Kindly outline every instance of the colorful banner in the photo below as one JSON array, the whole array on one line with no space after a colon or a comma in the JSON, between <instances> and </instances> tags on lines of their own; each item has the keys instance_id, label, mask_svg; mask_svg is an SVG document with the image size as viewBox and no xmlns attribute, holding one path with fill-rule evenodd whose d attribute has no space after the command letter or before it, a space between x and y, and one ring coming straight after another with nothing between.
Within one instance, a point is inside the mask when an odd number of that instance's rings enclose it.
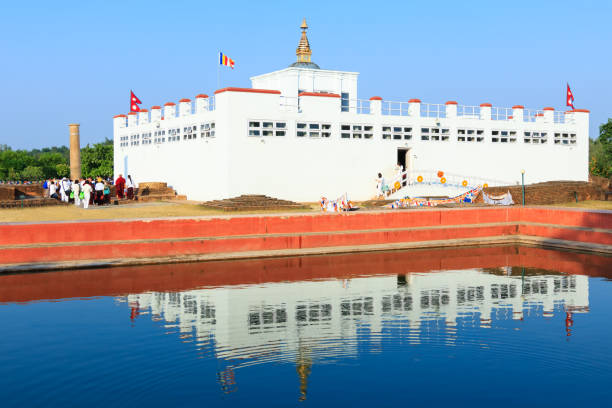
<instances>
[{"instance_id":1,"label":"colorful banner","mask_svg":"<svg viewBox=\"0 0 612 408\"><path fill-rule=\"evenodd\" d=\"M407 198L398 200L385 206L387 208L403 208L421 206L434 207L439 205L463 202L472 204L483 188L480 186L473 189L455 197L443 199L431 199L416 197L418 198Z\"/></svg>"}]
</instances>

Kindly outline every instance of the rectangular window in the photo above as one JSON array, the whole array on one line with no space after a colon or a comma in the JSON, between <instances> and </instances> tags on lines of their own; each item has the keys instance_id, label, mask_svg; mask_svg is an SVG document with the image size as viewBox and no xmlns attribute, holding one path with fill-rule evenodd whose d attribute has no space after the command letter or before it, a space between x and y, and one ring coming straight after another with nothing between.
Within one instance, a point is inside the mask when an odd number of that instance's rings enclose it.
<instances>
[{"instance_id":1,"label":"rectangular window","mask_svg":"<svg viewBox=\"0 0 612 408\"><path fill-rule=\"evenodd\" d=\"M382 138L385 140L412 140L412 127L406 126L382 126Z\"/></svg>"},{"instance_id":2,"label":"rectangular window","mask_svg":"<svg viewBox=\"0 0 612 408\"><path fill-rule=\"evenodd\" d=\"M341 112L348 112L349 110L349 104L350 100L349 97L349 93L341 93Z\"/></svg>"},{"instance_id":3,"label":"rectangular window","mask_svg":"<svg viewBox=\"0 0 612 408\"><path fill-rule=\"evenodd\" d=\"M524 143L531 144L546 144L548 139L547 138L547 132L531 131L525 131L523 137L523 139ZM516 132L510 132L512 136L516 136Z\"/></svg>"},{"instance_id":4,"label":"rectangular window","mask_svg":"<svg viewBox=\"0 0 612 408\"><path fill-rule=\"evenodd\" d=\"M426 140L437 141L450 141L450 130L447 128L442 128L434 127L432 128L421 128L421 140L426 141Z\"/></svg>"},{"instance_id":5,"label":"rectangular window","mask_svg":"<svg viewBox=\"0 0 612 408\"><path fill-rule=\"evenodd\" d=\"M297 123L296 126L297 127L296 134L297 137L321 138L329 138L331 135L331 124L325 123L317 123L314 122L310 123ZM285 135L283 131L281 134L277 134L277 136ZM279 129L285 129L283 128L276 128Z\"/></svg>"},{"instance_id":6,"label":"rectangular window","mask_svg":"<svg viewBox=\"0 0 612 408\"><path fill-rule=\"evenodd\" d=\"M346 139L373 139L373 125L349 124L341 124L341 138Z\"/></svg>"},{"instance_id":7,"label":"rectangular window","mask_svg":"<svg viewBox=\"0 0 612 408\"><path fill-rule=\"evenodd\" d=\"M252 120L248 122L248 136L255 137L261 136L265 137L280 136L285 136L286 132L286 122L282 122ZM214 134L214 123L211 123L211 129L213 129L211 132Z\"/></svg>"}]
</instances>

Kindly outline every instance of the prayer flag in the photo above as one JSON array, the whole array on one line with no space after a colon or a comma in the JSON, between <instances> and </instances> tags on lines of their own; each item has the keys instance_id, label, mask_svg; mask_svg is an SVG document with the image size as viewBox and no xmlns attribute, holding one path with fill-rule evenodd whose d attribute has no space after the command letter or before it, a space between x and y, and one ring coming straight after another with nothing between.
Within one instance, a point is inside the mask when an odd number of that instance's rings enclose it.
<instances>
[{"instance_id":1,"label":"prayer flag","mask_svg":"<svg viewBox=\"0 0 612 408\"><path fill-rule=\"evenodd\" d=\"M226 55L221 52L219 54L219 61L220 65L228 66L229 67L233 69L234 67L234 60L230 58Z\"/></svg>"},{"instance_id":2,"label":"prayer flag","mask_svg":"<svg viewBox=\"0 0 612 408\"><path fill-rule=\"evenodd\" d=\"M130 100L131 98L130 105L130 112L139 112L140 110L139 106L138 105L142 103L136 96L133 92L134 91L130 91L131 95Z\"/></svg>"},{"instance_id":3,"label":"prayer flag","mask_svg":"<svg viewBox=\"0 0 612 408\"><path fill-rule=\"evenodd\" d=\"M569 86L569 84L567 84L567 90L566 105L572 108L573 109L575 109L573 104L574 100L573 94Z\"/></svg>"}]
</instances>

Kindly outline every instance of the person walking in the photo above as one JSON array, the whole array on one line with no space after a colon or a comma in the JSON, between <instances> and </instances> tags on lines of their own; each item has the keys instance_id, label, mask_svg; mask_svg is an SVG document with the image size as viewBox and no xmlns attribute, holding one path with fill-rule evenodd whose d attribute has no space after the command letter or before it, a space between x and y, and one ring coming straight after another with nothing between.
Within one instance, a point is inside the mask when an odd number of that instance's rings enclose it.
<instances>
[{"instance_id":1,"label":"person walking","mask_svg":"<svg viewBox=\"0 0 612 408\"><path fill-rule=\"evenodd\" d=\"M84 209L87 209L89 206L92 193L93 190L91 185L87 180L83 185L82 189L83 193L83 201Z\"/></svg>"},{"instance_id":2,"label":"person walking","mask_svg":"<svg viewBox=\"0 0 612 408\"><path fill-rule=\"evenodd\" d=\"M72 185L72 191L74 195L74 202L75 206L79 207L81 202L80 197L81 187L78 179L75 179Z\"/></svg>"},{"instance_id":3,"label":"person walking","mask_svg":"<svg viewBox=\"0 0 612 408\"><path fill-rule=\"evenodd\" d=\"M102 178L98 177L97 181L95 184L95 194L94 203L97 205L102 205L103 203L104 191L104 183L102 182Z\"/></svg>"},{"instance_id":4,"label":"person walking","mask_svg":"<svg viewBox=\"0 0 612 408\"><path fill-rule=\"evenodd\" d=\"M110 204L110 198L111 188L109 180L104 182L103 199L103 204Z\"/></svg>"},{"instance_id":5,"label":"person walking","mask_svg":"<svg viewBox=\"0 0 612 408\"><path fill-rule=\"evenodd\" d=\"M65 182L65 178L61 178L63 179L59 180L59 188L61 200L63 202L68 202L68 195Z\"/></svg>"},{"instance_id":6,"label":"person walking","mask_svg":"<svg viewBox=\"0 0 612 408\"><path fill-rule=\"evenodd\" d=\"M124 196L124 192L126 181L121 174L118 175L120 176L116 179L115 184L117 197L122 200Z\"/></svg>"},{"instance_id":7,"label":"person walking","mask_svg":"<svg viewBox=\"0 0 612 408\"><path fill-rule=\"evenodd\" d=\"M378 173L378 176L376 180L376 186L378 194L378 198L384 198L385 182L385 181L381 173Z\"/></svg>"},{"instance_id":8,"label":"person walking","mask_svg":"<svg viewBox=\"0 0 612 408\"><path fill-rule=\"evenodd\" d=\"M127 199L129 200L133 200L134 198L134 192L135 184L132 178L131 179L131 175L128 175L127 178L126 182L127 188Z\"/></svg>"}]
</instances>

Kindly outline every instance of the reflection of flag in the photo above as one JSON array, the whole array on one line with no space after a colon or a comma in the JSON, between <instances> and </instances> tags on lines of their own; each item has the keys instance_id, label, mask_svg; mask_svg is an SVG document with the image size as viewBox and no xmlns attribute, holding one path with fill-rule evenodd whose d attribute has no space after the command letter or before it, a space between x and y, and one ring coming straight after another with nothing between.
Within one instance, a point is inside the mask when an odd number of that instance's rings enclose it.
<instances>
[{"instance_id":1,"label":"reflection of flag","mask_svg":"<svg viewBox=\"0 0 612 408\"><path fill-rule=\"evenodd\" d=\"M234 67L234 60L233 60L226 55L220 52L219 55L219 61L220 65L228 66L233 69Z\"/></svg>"},{"instance_id":2,"label":"reflection of flag","mask_svg":"<svg viewBox=\"0 0 612 408\"><path fill-rule=\"evenodd\" d=\"M573 110L574 108L574 104L573 106L574 99L573 94L569 86L569 84L567 84L567 95L566 106L570 106Z\"/></svg>"},{"instance_id":3,"label":"reflection of flag","mask_svg":"<svg viewBox=\"0 0 612 408\"><path fill-rule=\"evenodd\" d=\"M130 100L131 98L130 105L130 112L139 112L140 110L139 106L138 105L142 103L136 96L133 92L134 91L130 91L131 95Z\"/></svg>"}]
</instances>

